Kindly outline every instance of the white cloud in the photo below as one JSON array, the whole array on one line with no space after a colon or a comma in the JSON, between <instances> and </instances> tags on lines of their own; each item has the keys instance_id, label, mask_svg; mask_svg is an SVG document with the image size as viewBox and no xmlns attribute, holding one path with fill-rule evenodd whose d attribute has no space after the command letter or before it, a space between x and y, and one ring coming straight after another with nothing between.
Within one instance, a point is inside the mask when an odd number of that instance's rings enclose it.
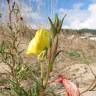
<instances>
[{"instance_id":1,"label":"white cloud","mask_svg":"<svg viewBox=\"0 0 96 96\"><path fill-rule=\"evenodd\" d=\"M73 9L80 9L83 5L83 3L77 3L79 4L74 4L73 7Z\"/></svg>"},{"instance_id":2,"label":"white cloud","mask_svg":"<svg viewBox=\"0 0 96 96\"><path fill-rule=\"evenodd\" d=\"M73 8L68 10L69 9L65 9L61 8L59 11L59 16L62 17L63 17L65 13L67 13L67 17L65 18L65 22L63 26L65 28L79 29L84 28L96 29L96 3L93 3L89 5L87 9L82 9L81 11L82 4L79 4L79 7L78 5L74 5L74 7Z\"/></svg>"},{"instance_id":3,"label":"white cloud","mask_svg":"<svg viewBox=\"0 0 96 96\"><path fill-rule=\"evenodd\" d=\"M42 9L45 5L45 0L29 0L28 3L28 4L24 2L21 2L21 7L22 5L21 10L22 16L23 16L25 21L27 22L28 26L32 26L31 27L36 29L39 28L43 28L41 27L45 28L49 28L47 20L47 16L44 15L46 14L44 14ZM35 5L36 9L34 10L33 11L34 4L33 6L32 1L36 3L36 7ZM45 8L44 10L46 10Z\"/></svg>"},{"instance_id":4,"label":"white cloud","mask_svg":"<svg viewBox=\"0 0 96 96\"><path fill-rule=\"evenodd\" d=\"M74 4L73 8L71 9L66 9L60 8L58 12L58 13L61 19L65 14L66 12L67 14L67 15L64 22L63 27L66 28L78 29L85 28L96 29L96 3L93 3L89 4L88 8L86 9L81 9L81 8L83 5L83 3L78 3L80 4ZM33 11L32 6L28 6L27 4L23 3L22 6L22 10L21 8L22 12L21 10L23 16L24 16L25 19L28 23L30 25L34 28L46 27L47 26L48 28L48 24L45 24L47 23L43 21L45 20L40 11L40 10L43 11L39 8L44 5L44 0L34 0L32 1L37 3L37 10ZM32 0L28 0L30 1Z\"/></svg>"},{"instance_id":5,"label":"white cloud","mask_svg":"<svg viewBox=\"0 0 96 96\"><path fill-rule=\"evenodd\" d=\"M34 1L32 2L36 2L37 6L37 11L40 12L41 11L41 7L45 4L44 0L32 0ZM31 1L33 1L31 0L29 0Z\"/></svg>"},{"instance_id":6,"label":"white cloud","mask_svg":"<svg viewBox=\"0 0 96 96\"><path fill-rule=\"evenodd\" d=\"M29 18L39 19L40 17L40 15L36 12L33 11L32 7L27 5L23 3L22 6L21 12L24 17Z\"/></svg>"},{"instance_id":7,"label":"white cloud","mask_svg":"<svg viewBox=\"0 0 96 96\"><path fill-rule=\"evenodd\" d=\"M23 3L22 4L21 13L24 19L28 25L29 26L30 26L35 29L39 28L44 25L42 24L41 20L44 18L38 13L37 9L36 11L33 11L32 6L28 6L27 4Z\"/></svg>"},{"instance_id":8,"label":"white cloud","mask_svg":"<svg viewBox=\"0 0 96 96\"><path fill-rule=\"evenodd\" d=\"M96 2L95 4L91 4L88 8L89 11L96 14Z\"/></svg>"},{"instance_id":9,"label":"white cloud","mask_svg":"<svg viewBox=\"0 0 96 96\"><path fill-rule=\"evenodd\" d=\"M93 3L96 3L96 0L92 0Z\"/></svg>"}]
</instances>

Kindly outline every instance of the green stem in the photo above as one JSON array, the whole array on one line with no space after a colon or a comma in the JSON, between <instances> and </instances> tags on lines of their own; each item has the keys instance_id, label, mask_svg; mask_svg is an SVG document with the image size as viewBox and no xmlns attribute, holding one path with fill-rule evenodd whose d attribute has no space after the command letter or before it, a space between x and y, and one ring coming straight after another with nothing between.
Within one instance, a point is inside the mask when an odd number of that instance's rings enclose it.
<instances>
[{"instance_id":1,"label":"green stem","mask_svg":"<svg viewBox=\"0 0 96 96\"><path fill-rule=\"evenodd\" d=\"M45 90L46 88L44 86L44 66L42 61L40 65L41 69L41 88L39 96L40 95L41 96L45 96Z\"/></svg>"},{"instance_id":2,"label":"green stem","mask_svg":"<svg viewBox=\"0 0 96 96\"><path fill-rule=\"evenodd\" d=\"M44 84L44 88L46 88L46 86L47 86L50 73L50 62L48 65L48 69L47 73Z\"/></svg>"},{"instance_id":3,"label":"green stem","mask_svg":"<svg viewBox=\"0 0 96 96\"><path fill-rule=\"evenodd\" d=\"M43 79L44 75L44 67L42 61L40 65L41 69L41 81L43 86L43 81L44 77Z\"/></svg>"}]
</instances>

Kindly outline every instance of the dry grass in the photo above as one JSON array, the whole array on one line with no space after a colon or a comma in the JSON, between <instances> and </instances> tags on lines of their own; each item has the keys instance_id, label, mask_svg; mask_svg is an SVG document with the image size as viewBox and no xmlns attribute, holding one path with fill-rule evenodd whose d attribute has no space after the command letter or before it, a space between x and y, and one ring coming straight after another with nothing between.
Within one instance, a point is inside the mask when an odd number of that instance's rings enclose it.
<instances>
[{"instance_id":1,"label":"dry grass","mask_svg":"<svg viewBox=\"0 0 96 96\"><path fill-rule=\"evenodd\" d=\"M85 39L81 39L79 34L75 35L77 34L70 35L62 34L62 32L60 36L59 40L60 38L59 44L60 42L60 47L59 47L62 51L55 62L57 63L54 66L54 70L53 75L54 79L57 75L62 74L66 76L71 80L77 84L80 88L81 92L82 92L88 88L91 84L95 78L94 77L94 76L91 71L88 65L89 63L94 73L96 73L96 41L90 41L89 38ZM21 36L20 34L20 39L22 44L21 44L19 48L22 49L22 47L25 51L28 45L28 43L33 36L35 31L30 30L30 32L28 29L24 30L23 28L22 32L23 32ZM26 60L34 62L34 58L35 57L31 58L26 57L24 51L23 54L23 58ZM9 39L7 38L2 37L2 32L3 28L1 26L0 29L0 41L1 43L2 39ZM70 53L68 53L69 51L76 52L81 55L76 57L75 58L74 54L70 56ZM1 69L5 68L4 67L1 62L1 66L2 65L1 67L0 65ZM5 70L2 70L0 72L3 71ZM85 57L82 56L84 55ZM92 95L87 95L90 96ZM84 96L86 96L85 94ZM75 51L72 51L73 50ZM76 56L76 53L75 54ZM96 94L94 95L95 96Z\"/></svg>"}]
</instances>

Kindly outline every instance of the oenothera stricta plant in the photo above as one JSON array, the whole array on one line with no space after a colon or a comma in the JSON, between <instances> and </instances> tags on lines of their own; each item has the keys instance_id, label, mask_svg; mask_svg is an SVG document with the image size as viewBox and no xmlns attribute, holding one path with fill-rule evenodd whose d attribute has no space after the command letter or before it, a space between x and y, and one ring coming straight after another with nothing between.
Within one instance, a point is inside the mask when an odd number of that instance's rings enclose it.
<instances>
[{"instance_id":1,"label":"oenothera stricta plant","mask_svg":"<svg viewBox=\"0 0 96 96\"><path fill-rule=\"evenodd\" d=\"M51 71L52 73L54 62L56 58L61 51L62 50L58 50L58 37L60 33L62 27L63 21L66 15L64 16L62 20L59 19L57 15L55 16L55 20L53 23L52 21L48 16L48 18L51 25L50 31L49 31L45 29L41 29L37 31L35 36L31 41L29 44L26 54L30 56L34 55L37 56L38 59L40 63L40 67L41 77L40 76L41 80L41 89L39 95L40 96L44 96L46 95L45 91L47 87L48 82ZM44 64L44 61L47 61L48 64ZM46 65L47 67L46 72L44 69Z\"/></svg>"}]
</instances>

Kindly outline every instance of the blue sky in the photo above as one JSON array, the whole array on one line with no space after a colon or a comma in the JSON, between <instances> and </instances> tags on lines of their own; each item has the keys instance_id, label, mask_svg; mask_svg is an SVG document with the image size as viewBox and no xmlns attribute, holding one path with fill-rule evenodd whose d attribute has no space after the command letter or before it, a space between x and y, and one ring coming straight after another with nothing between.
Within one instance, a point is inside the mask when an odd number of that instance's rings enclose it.
<instances>
[{"instance_id":1,"label":"blue sky","mask_svg":"<svg viewBox=\"0 0 96 96\"><path fill-rule=\"evenodd\" d=\"M22 16L26 19L24 20L28 23L27 24L34 28L46 27L50 26L49 25L47 17L50 16L52 18L54 17L55 13L57 13L61 19L64 15L65 14L67 14L67 17L65 19L65 23L64 21L63 28L79 29L86 28L96 29L96 0L14 0L18 3L19 1L19 5L21 10ZM3 12L5 9L5 1L7 0L1 0L3 1L2 8Z\"/></svg>"}]
</instances>

